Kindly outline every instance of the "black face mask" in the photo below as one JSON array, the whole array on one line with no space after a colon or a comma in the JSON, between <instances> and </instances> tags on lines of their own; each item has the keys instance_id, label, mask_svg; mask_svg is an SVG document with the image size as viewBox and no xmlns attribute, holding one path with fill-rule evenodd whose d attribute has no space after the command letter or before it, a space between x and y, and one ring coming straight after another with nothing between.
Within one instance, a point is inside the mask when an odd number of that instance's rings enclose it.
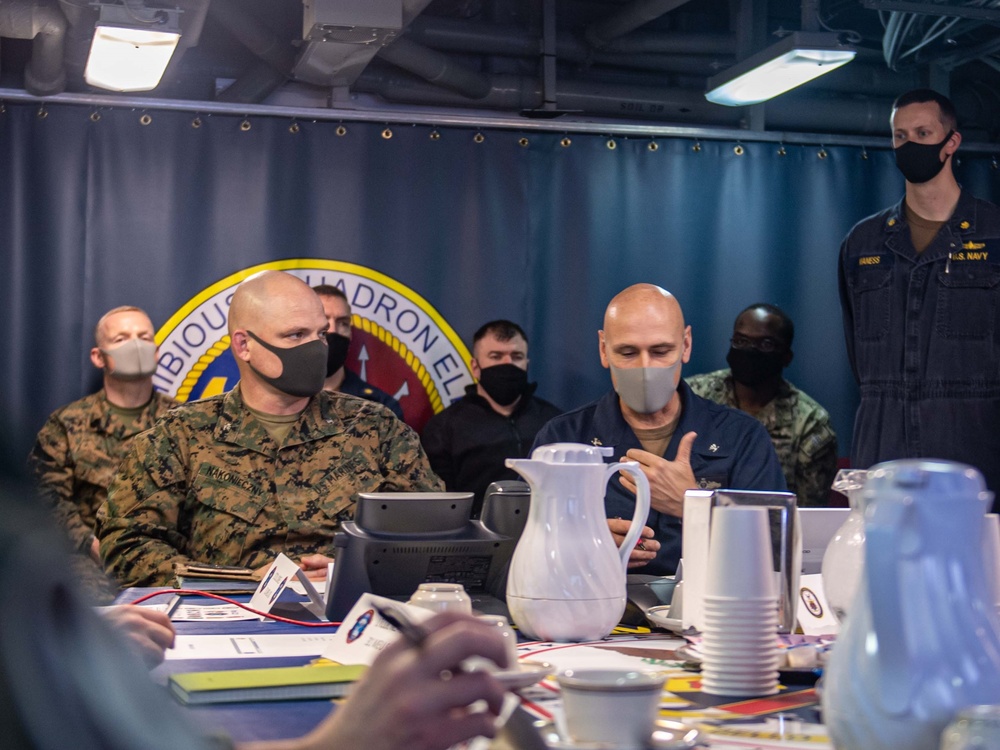
<instances>
[{"instance_id":1,"label":"black face mask","mask_svg":"<svg viewBox=\"0 0 1000 750\"><path fill-rule=\"evenodd\" d=\"M746 386L756 386L773 378L780 375L783 368L783 362L786 352L762 352L755 349L738 349L731 347L727 356L727 361L730 366L734 380Z\"/></svg>"},{"instance_id":2,"label":"black face mask","mask_svg":"<svg viewBox=\"0 0 1000 750\"><path fill-rule=\"evenodd\" d=\"M327 344L321 340L316 340L288 348L275 347L265 342L248 330L247 334L263 347L277 356L282 363L282 372L280 376L272 378L264 375L250 363L250 367L261 379L280 391L294 397L311 397L322 391L327 354Z\"/></svg>"},{"instance_id":3,"label":"black face mask","mask_svg":"<svg viewBox=\"0 0 1000 750\"><path fill-rule=\"evenodd\" d=\"M513 364L500 364L481 369L479 380L480 384L492 400L501 406L508 406L516 401L526 390L528 384L527 371Z\"/></svg>"},{"instance_id":4,"label":"black face mask","mask_svg":"<svg viewBox=\"0 0 1000 750\"><path fill-rule=\"evenodd\" d=\"M894 150L897 167L908 182L915 184L925 183L937 176L943 168L945 162L940 159L940 151L955 132L951 129L943 140L937 144L923 144L912 141L908 141Z\"/></svg>"},{"instance_id":5,"label":"black face mask","mask_svg":"<svg viewBox=\"0 0 1000 750\"><path fill-rule=\"evenodd\" d=\"M326 338L328 349L327 353L326 372L326 377L329 377L342 368L345 364L351 339L340 334L336 333L327 333Z\"/></svg>"}]
</instances>

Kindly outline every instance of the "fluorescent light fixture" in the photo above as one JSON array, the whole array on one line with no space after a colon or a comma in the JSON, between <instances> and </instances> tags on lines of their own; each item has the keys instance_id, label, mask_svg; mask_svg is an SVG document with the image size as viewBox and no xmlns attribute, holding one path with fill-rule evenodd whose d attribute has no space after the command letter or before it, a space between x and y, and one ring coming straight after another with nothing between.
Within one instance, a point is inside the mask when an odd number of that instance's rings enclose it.
<instances>
[{"instance_id":1,"label":"fluorescent light fixture","mask_svg":"<svg viewBox=\"0 0 1000 750\"><path fill-rule=\"evenodd\" d=\"M135 9L130 7L101 5L101 17L97 23L84 76L88 85L120 92L147 91L157 86L178 44L180 37L176 11L158 11L143 9L143 15L151 17L149 23L137 18Z\"/></svg>"},{"instance_id":2,"label":"fluorescent light fixture","mask_svg":"<svg viewBox=\"0 0 1000 750\"><path fill-rule=\"evenodd\" d=\"M825 33L794 32L775 44L709 79L706 99L711 102L728 106L744 106L766 101L833 70L854 59L857 51L839 42L837 34Z\"/></svg>"}]
</instances>

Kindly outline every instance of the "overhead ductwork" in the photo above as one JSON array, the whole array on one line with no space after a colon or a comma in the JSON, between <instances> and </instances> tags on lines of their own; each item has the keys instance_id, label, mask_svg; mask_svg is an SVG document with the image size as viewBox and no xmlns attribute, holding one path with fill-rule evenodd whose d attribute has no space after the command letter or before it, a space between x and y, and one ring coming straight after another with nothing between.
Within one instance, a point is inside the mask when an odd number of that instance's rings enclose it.
<instances>
[{"instance_id":1,"label":"overhead ductwork","mask_svg":"<svg viewBox=\"0 0 1000 750\"><path fill-rule=\"evenodd\" d=\"M461 66L444 54L424 47L406 38L400 38L379 52L379 57L432 83L475 100L485 97L492 90L489 77Z\"/></svg>"},{"instance_id":2,"label":"overhead ductwork","mask_svg":"<svg viewBox=\"0 0 1000 750\"><path fill-rule=\"evenodd\" d=\"M0 5L0 37L33 40L31 57L24 72L26 90L34 95L45 96L61 93L66 87L66 75L64 61L65 46L68 23L66 18L57 6L44 0L4 0Z\"/></svg>"}]
</instances>

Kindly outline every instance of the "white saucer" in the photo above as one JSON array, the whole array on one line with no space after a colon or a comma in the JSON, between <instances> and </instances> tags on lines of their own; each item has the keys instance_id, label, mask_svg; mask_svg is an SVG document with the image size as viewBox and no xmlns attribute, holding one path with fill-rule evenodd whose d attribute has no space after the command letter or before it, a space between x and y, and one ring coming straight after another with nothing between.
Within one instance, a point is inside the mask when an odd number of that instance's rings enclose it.
<instances>
[{"instance_id":1,"label":"white saucer","mask_svg":"<svg viewBox=\"0 0 1000 750\"><path fill-rule=\"evenodd\" d=\"M553 750L690 750L703 743L706 739L702 732L679 722L661 719L656 722L654 731L647 744L641 745L601 742L577 742L561 736L554 724L546 724L538 729L540 735L547 747Z\"/></svg>"},{"instance_id":2,"label":"white saucer","mask_svg":"<svg viewBox=\"0 0 1000 750\"><path fill-rule=\"evenodd\" d=\"M670 608L669 604L649 608L645 613L646 618L654 624L664 629L674 633L681 634L684 630L681 618L671 618L666 616Z\"/></svg>"},{"instance_id":3,"label":"white saucer","mask_svg":"<svg viewBox=\"0 0 1000 750\"><path fill-rule=\"evenodd\" d=\"M556 670L555 666L548 662L527 660L518 662L518 669L505 670L493 673L493 677L504 686L504 688L511 691L525 688L535 684L550 674L554 674Z\"/></svg>"}]
</instances>

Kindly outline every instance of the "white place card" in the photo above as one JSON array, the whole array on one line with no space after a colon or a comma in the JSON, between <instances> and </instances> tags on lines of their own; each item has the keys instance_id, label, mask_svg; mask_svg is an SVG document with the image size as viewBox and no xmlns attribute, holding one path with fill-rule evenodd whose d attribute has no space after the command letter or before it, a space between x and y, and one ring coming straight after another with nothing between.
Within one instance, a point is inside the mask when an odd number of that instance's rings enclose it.
<instances>
[{"instance_id":1,"label":"white place card","mask_svg":"<svg viewBox=\"0 0 1000 750\"><path fill-rule=\"evenodd\" d=\"M297 578L300 568L295 562L282 553L277 558L264 575L260 584L253 595L249 603L251 608L264 612L270 612L282 592L290 581ZM261 615L260 620L267 619Z\"/></svg>"},{"instance_id":2,"label":"white place card","mask_svg":"<svg viewBox=\"0 0 1000 750\"><path fill-rule=\"evenodd\" d=\"M343 664L351 665L358 664L370 665L382 650L400 636L398 630L383 619L376 609L375 605L392 607L398 610L403 610L410 620L417 623L426 621L435 615L433 611L408 605L369 593L362 596L344 618L335 635L321 655L325 658Z\"/></svg>"},{"instance_id":3,"label":"white place card","mask_svg":"<svg viewBox=\"0 0 1000 750\"><path fill-rule=\"evenodd\" d=\"M800 582L797 611L798 623L805 635L817 635L836 634L839 630L839 622L830 607L825 597L821 574L802 575Z\"/></svg>"}]
</instances>

